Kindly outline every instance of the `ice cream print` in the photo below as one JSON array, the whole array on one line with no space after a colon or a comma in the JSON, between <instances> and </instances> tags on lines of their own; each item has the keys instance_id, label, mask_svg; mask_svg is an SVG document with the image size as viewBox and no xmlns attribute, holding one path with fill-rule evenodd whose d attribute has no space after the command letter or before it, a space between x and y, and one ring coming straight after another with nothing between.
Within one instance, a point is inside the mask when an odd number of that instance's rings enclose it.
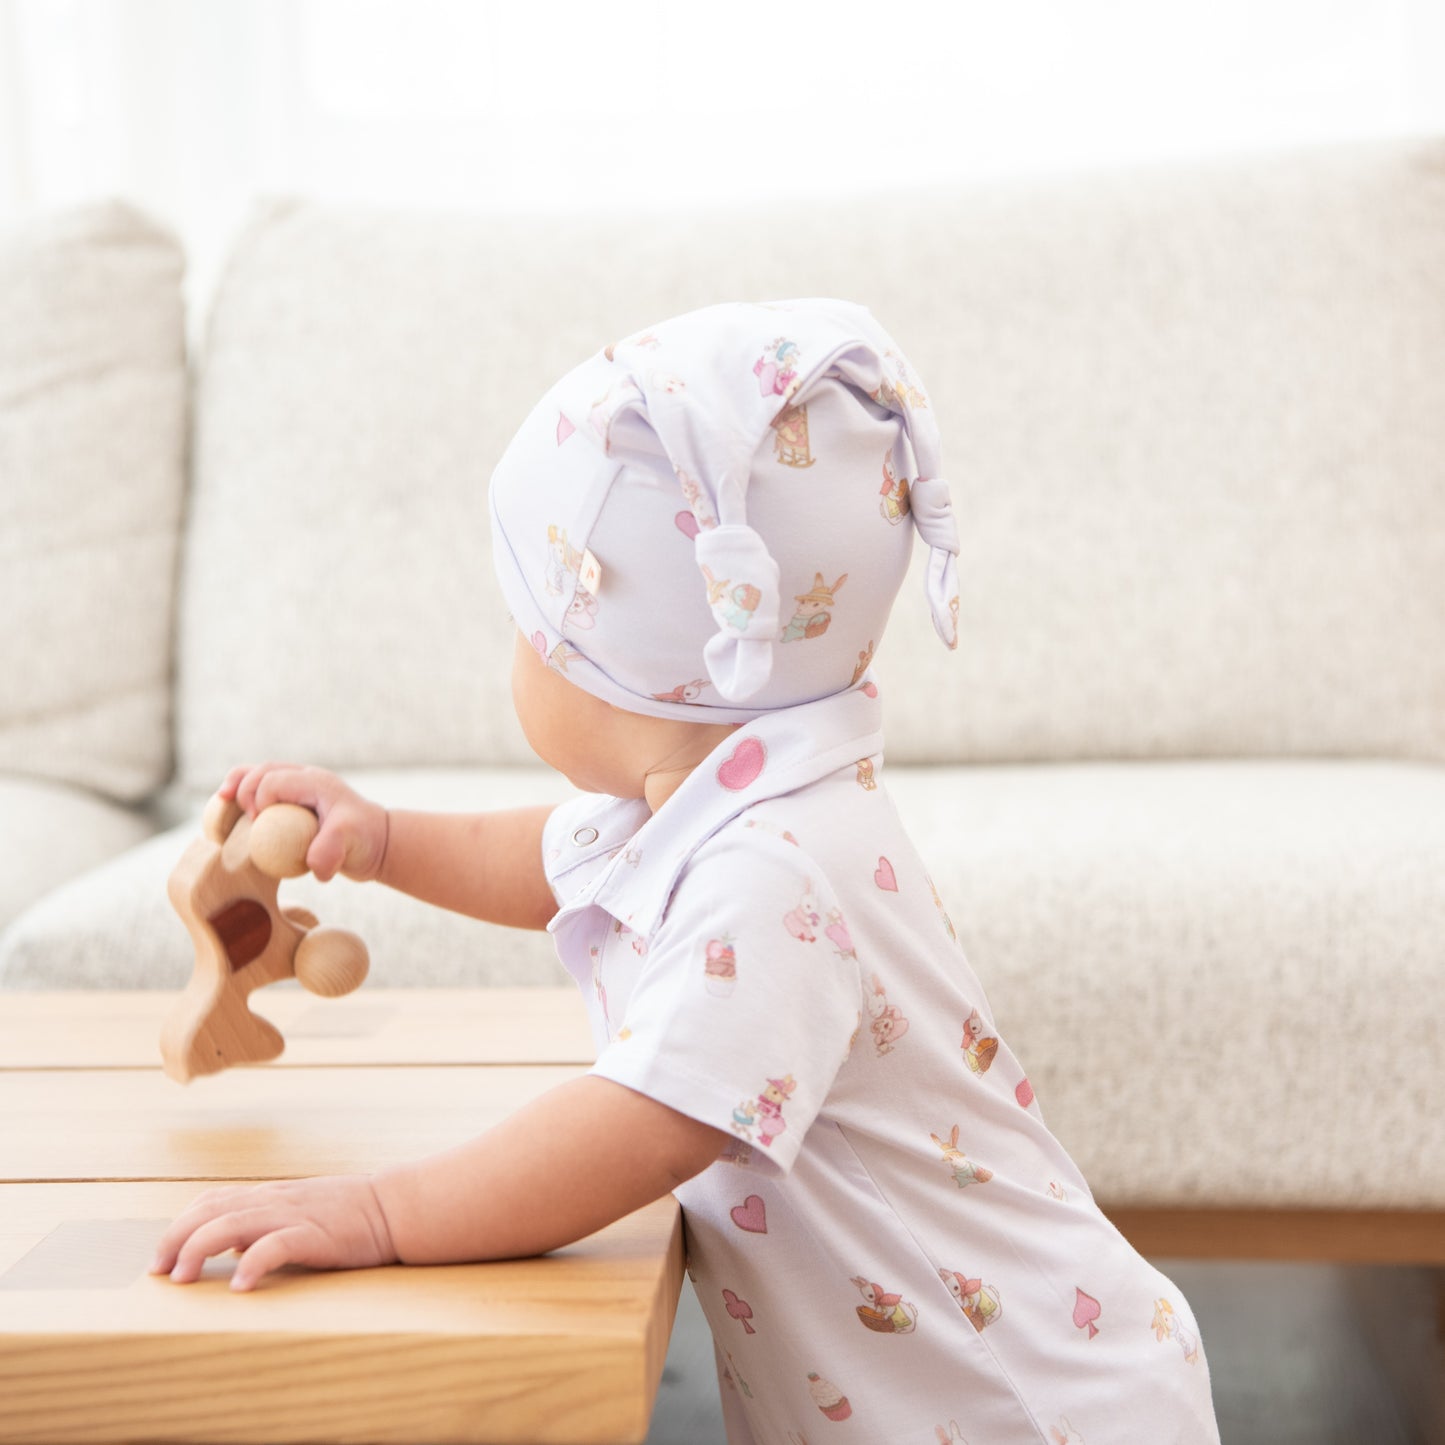
<instances>
[{"instance_id":1,"label":"ice cream print","mask_svg":"<svg viewBox=\"0 0 1445 1445\"><path fill-rule=\"evenodd\" d=\"M731 938L725 935L721 938L710 940L706 946L704 968L705 985L708 993L720 997L727 997L733 993L736 985L736 957Z\"/></svg>"},{"instance_id":2,"label":"ice cream print","mask_svg":"<svg viewBox=\"0 0 1445 1445\"><path fill-rule=\"evenodd\" d=\"M1153 1325L1157 1340L1162 1343L1172 1339L1180 1346L1186 1361L1193 1365L1199 1360L1199 1345L1197 1339L1186 1329L1167 1298L1160 1298L1155 1301Z\"/></svg>"},{"instance_id":3,"label":"ice cream print","mask_svg":"<svg viewBox=\"0 0 1445 1445\"><path fill-rule=\"evenodd\" d=\"M937 1133L931 1133L930 1137L943 1154L943 1161L950 1167L953 1179L958 1188L962 1189L974 1184L984 1184L993 1177L992 1171L968 1160L958 1145L959 1127L956 1123L952 1128L947 1143Z\"/></svg>"},{"instance_id":4,"label":"ice cream print","mask_svg":"<svg viewBox=\"0 0 1445 1445\"><path fill-rule=\"evenodd\" d=\"M851 1406L847 1398L837 1386L817 1373L809 1371L807 1377L809 1390L814 1403L827 1419L831 1421L840 1422L850 1417L852 1412Z\"/></svg>"},{"instance_id":5,"label":"ice cream print","mask_svg":"<svg viewBox=\"0 0 1445 1445\"><path fill-rule=\"evenodd\" d=\"M789 396L796 388L798 363L801 356L797 344L789 339L781 337L771 342L754 364L753 371L758 380L760 396Z\"/></svg>"},{"instance_id":6,"label":"ice cream print","mask_svg":"<svg viewBox=\"0 0 1445 1445\"><path fill-rule=\"evenodd\" d=\"M968 1066L973 1073L980 1074L987 1072L997 1052L999 1040L988 1033L979 1011L975 1008L964 1022L961 1047Z\"/></svg>"},{"instance_id":7,"label":"ice cream print","mask_svg":"<svg viewBox=\"0 0 1445 1445\"><path fill-rule=\"evenodd\" d=\"M910 511L909 484L906 477L896 477L892 471L889 456L885 455L882 466L884 480L879 492L883 499L880 505L880 512L890 524L899 525Z\"/></svg>"},{"instance_id":8,"label":"ice cream print","mask_svg":"<svg viewBox=\"0 0 1445 1445\"><path fill-rule=\"evenodd\" d=\"M805 404L785 407L770 424L775 433L776 458L783 465L800 469L811 467L816 460L810 452L809 442L807 408Z\"/></svg>"},{"instance_id":9,"label":"ice cream print","mask_svg":"<svg viewBox=\"0 0 1445 1445\"><path fill-rule=\"evenodd\" d=\"M836 605L835 595L847 580L847 574L842 574L829 585L821 572L815 572L812 588L803 594L794 594L794 600L800 605L782 632L781 641L811 640L824 634L831 623L831 608Z\"/></svg>"},{"instance_id":10,"label":"ice cream print","mask_svg":"<svg viewBox=\"0 0 1445 1445\"><path fill-rule=\"evenodd\" d=\"M859 1319L866 1328L880 1333L897 1334L911 1333L916 1327L919 1312L914 1304L902 1299L900 1294L885 1291L883 1286L856 1275L850 1280L863 1296L865 1304L855 1308Z\"/></svg>"},{"instance_id":11,"label":"ice cream print","mask_svg":"<svg viewBox=\"0 0 1445 1445\"><path fill-rule=\"evenodd\" d=\"M939 1268L939 1275L977 1331L981 1332L988 1326L997 1322L1003 1311L997 1290L976 1278L970 1278L960 1272Z\"/></svg>"}]
</instances>

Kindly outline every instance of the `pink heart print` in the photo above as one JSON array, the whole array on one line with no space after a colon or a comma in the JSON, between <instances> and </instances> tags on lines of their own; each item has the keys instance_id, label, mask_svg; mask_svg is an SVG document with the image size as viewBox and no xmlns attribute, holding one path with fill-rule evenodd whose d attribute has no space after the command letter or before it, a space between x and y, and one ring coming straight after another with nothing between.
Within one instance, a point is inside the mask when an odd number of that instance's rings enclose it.
<instances>
[{"instance_id":1,"label":"pink heart print","mask_svg":"<svg viewBox=\"0 0 1445 1445\"><path fill-rule=\"evenodd\" d=\"M690 539L695 540L699 534L699 524L694 514L688 510L681 510L675 514L674 521L676 528Z\"/></svg>"},{"instance_id":2,"label":"pink heart print","mask_svg":"<svg viewBox=\"0 0 1445 1445\"><path fill-rule=\"evenodd\" d=\"M744 790L753 783L762 772L766 759L766 750L761 740L755 737L745 737L736 747L730 757L718 766L716 774L718 781L724 788L734 791Z\"/></svg>"},{"instance_id":3,"label":"pink heart print","mask_svg":"<svg viewBox=\"0 0 1445 1445\"><path fill-rule=\"evenodd\" d=\"M575 428L569 419L564 414L559 412L556 434L557 445L561 445L574 434Z\"/></svg>"},{"instance_id":4,"label":"pink heart print","mask_svg":"<svg viewBox=\"0 0 1445 1445\"><path fill-rule=\"evenodd\" d=\"M897 892L898 888L895 871L892 864L886 857L880 856L878 866L874 874L875 883L881 890Z\"/></svg>"},{"instance_id":5,"label":"pink heart print","mask_svg":"<svg viewBox=\"0 0 1445 1445\"><path fill-rule=\"evenodd\" d=\"M1022 1107L1027 1108L1033 1103L1035 1097L1033 1089L1029 1080L1025 1078L1016 1086L1015 1093L1017 1101Z\"/></svg>"},{"instance_id":6,"label":"pink heart print","mask_svg":"<svg viewBox=\"0 0 1445 1445\"><path fill-rule=\"evenodd\" d=\"M730 1215L736 1226L744 1231L765 1234L767 1229L764 1200L756 1194L749 1194L741 1205L732 1207Z\"/></svg>"}]
</instances>

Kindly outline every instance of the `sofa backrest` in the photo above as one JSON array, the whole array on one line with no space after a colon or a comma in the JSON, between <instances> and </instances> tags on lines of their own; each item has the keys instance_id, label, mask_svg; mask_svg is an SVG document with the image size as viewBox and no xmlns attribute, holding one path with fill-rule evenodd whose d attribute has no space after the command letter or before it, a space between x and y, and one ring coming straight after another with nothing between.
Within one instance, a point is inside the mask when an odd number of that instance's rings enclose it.
<instances>
[{"instance_id":1,"label":"sofa backrest","mask_svg":"<svg viewBox=\"0 0 1445 1445\"><path fill-rule=\"evenodd\" d=\"M0 772L79 785L123 802L142 798L162 784L171 772L171 682L173 597L185 474L187 384L180 247L174 237L126 206L106 202L19 224L0 234Z\"/></svg>"},{"instance_id":2,"label":"sofa backrest","mask_svg":"<svg viewBox=\"0 0 1445 1445\"><path fill-rule=\"evenodd\" d=\"M181 632L180 754L185 781L210 787L233 760L280 754L344 766L527 760L506 690L512 635L490 570L484 489L497 456L546 385L604 344L670 314L725 298L833 294L866 301L907 351L939 414L962 542L961 647L950 657L935 640L911 578L878 656L894 760L978 761L1076 758L1333 754L1445 757L1445 155L1445 140L1361 145L1266 158L780 208L602 218L409 215L284 201L258 211L219 287L202 360Z\"/></svg>"}]
</instances>

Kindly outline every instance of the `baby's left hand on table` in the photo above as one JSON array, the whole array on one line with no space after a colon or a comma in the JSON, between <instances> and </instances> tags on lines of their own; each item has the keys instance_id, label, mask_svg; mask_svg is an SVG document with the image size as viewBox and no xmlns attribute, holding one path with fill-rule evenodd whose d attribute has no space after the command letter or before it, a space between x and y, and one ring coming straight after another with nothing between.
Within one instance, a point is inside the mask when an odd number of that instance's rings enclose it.
<instances>
[{"instance_id":1,"label":"baby's left hand on table","mask_svg":"<svg viewBox=\"0 0 1445 1445\"><path fill-rule=\"evenodd\" d=\"M291 1263L329 1270L372 1267L398 1262L387 1222L369 1177L357 1175L278 1181L257 1185L220 1187L203 1192L168 1228L157 1249L150 1272L169 1275L177 1284L196 1281L207 1259L234 1249L243 1253L231 1280L232 1290L249 1291L269 1272Z\"/></svg>"}]
</instances>

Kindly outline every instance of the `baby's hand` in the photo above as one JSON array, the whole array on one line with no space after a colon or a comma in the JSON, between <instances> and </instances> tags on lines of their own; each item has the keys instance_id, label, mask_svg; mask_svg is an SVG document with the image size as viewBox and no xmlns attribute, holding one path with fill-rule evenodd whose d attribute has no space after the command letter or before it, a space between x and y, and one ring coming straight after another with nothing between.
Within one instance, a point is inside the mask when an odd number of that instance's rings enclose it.
<instances>
[{"instance_id":1,"label":"baby's hand","mask_svg":"<svg viewBox=\"0 0 1445 1445\"><path fill-rule=\"evenodd\" d=\"M268 1273L290 1263L321 1269L366 1268L398 1262L385 1216L368 1176L338 1176L216 1188L201 1195L169 1227L159 1245L150 1272L169 1275L178 1284L197 1280L207 1258L233 1250L244 1251L230 1282L232 1290L249 1291Z\"/></svg>"},{"instance_id":2,"label":"baby's hand","mask_svg":"<svg viewBox=\"0 0 1445 1445\"><path fill-rule=\"evenodd\" d=\"M267 763L259 765L244 765L231 769L217 793L223 799L236 801L252 817L265 808L281 802L303 805L315 812L321 826L306 855L307 868L321 881L328 881L339 872L356 881L368 881L378 876L385 858L389 832L389 816L385 808L364 798L333 774L320 769L286 764Z\"/></svg>"}]
</instances>

